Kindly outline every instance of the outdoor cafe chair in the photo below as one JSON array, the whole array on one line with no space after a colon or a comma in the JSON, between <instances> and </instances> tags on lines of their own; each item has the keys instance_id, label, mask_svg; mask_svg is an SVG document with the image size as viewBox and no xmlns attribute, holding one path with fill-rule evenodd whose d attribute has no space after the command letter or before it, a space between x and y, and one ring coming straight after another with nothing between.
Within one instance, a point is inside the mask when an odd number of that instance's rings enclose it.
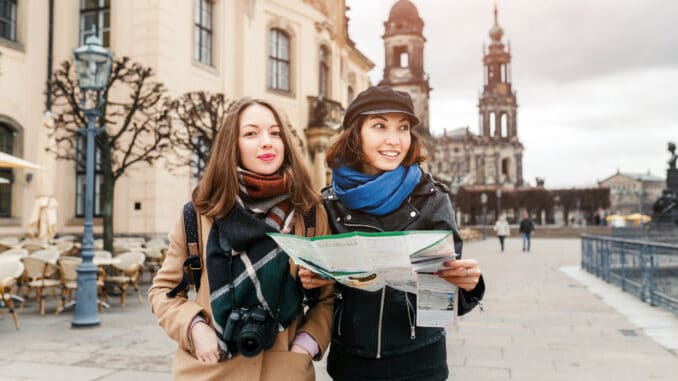
<instances>
[{"instance_id":1,"label":"outdoor cafe chair","mask_svg":"<svg viewBox=\"0 0 678 381\"><path fill-rule=\"evenodd\" d=\"M0 261L0 308L7 308L9 314L11 314L13 319L16 330L20 330L20 324L15 310L14 303L16 299L20 300L22 303L21 309L23 309L23 300L16 295L17 281L23 272L24 270L24 264L19 260L13 260L9 261Z\"/></svg>"},{"instance_id":2,"label":"outdoor cafe chair","mask_svg":"<svg viewBox=\"0 0 678 381\"><path fill-rule=\"evenodd\" d=\"M67 241L74 242L76 239L77 238L73 235L62 235L64 236L59 236L59 237L54 239L55 242Z\"/></svg>"},{"instance_id":3,"label":"outdoor cafe chair","mask_svg":"<svg viewBox=\"0 0 678 381\"><path fill-rule=\"evenodd\" d=\"M40 250L46 249L50 246L45 243L39 240L35 239L30 239L28 240L22 241L19 245L20 248L26 249L29 253L29 254Z\"/></svg>"},{"instance_id":4,"label":"outdoor cafe chair","mask_svg":"<svg viewBox=\"0 0 678 381\"><path fill-rule=\"evenodd\" d=\"M18 238L14 237L7 237L0 239L0 252L2 252L13 249L18 247L19 243L19 242Z\"/></svg>"},{"instance_id":5,"label":"outdoor cafe chair","mask_svg":"<svg viewBox=\"0 0 678 381\"><path fill-rule=\"evenodd\" d=\"M0 257L10 257L10 256L18 258L28 256L28 251L24 249L18 248L14 248L2 252L0 253Z\"/></svg>"},{"instance_id":6,"label":"outdoor cafe chair","mask_svg":"<svg viewBox=\"0 0 678 381\"><path fill-rule=\"evenodd\" d=\"M53 247L59 252L60 256L67 256L72 255L72 252L75 246L74 247L74 242L70 241L57 241Z\"/></svg>"},{"instance_id":7,"label":"outdoor cafe chair","mask_svg":"<svg viewBox=\"0 0 678 381\"><path fill-rule=\"evenodd\" d=\"M112 254L109 251L101 249L102 250L94 250L94 253L93 258L96 259L100 258L101 259L110 259L112 258Z\"/></svg>"},{"instance_id":8,"label":"outdoor cafe chair","mask_svg":"<svg viewBox=\"0 0 678 381\"><path fill-rule=\"evenodd\" d=\"M55 315L57 315L65 309L75 305L75 293L78 287L77 280L77 268L82 262L82 258L70 256L63 256L58 259L59 270L61 275L61 297L56 310ZM104 288L104 281L105 273L100 272L96 282L98 294L105 295ZM98 306L100 313L105 303L98 299Z\"/></svg>"},{"instance_id":9,"label":"outdoor cafe chair","mask_svg":"<svg viewBox=\"0 0 678 381\"><path fill-rule=\"evenodd\" d=\"M57 260L60 255L56 248L52 247L47 248L30 253L29 254L30 257L42 259L54 265L56 265Z\"/></svg>"},{"instance_id":10,"label":"outdoor cafe chair","mask_svg":"<svg viewBox=\"0 0 678 381\"><path fill-rule=\"evenodd\" d=\"M31 290L35 291L36 298L38 302L41 315L44 315L44 293L46 289L51 289L54 293L61 284L59 280L49 278L57 272L56 261L56 257L51 261L47 259L43 258L39 255L30 255L21 259L25 267L24 276L25 280L24 284L28 289L27 296ZM59 253L52 252L57 254L57 258Z\"/></svg>"},{"instance_id":11,"label":"outdoor cafe chair","mask_svg":"<svg viewBox=\"0 0 678 381\"><path fill-rule=\"evenodd\" d=\"M151 280L156 272L161 266L164 260L164 253L160 247L148 247L143 249L140 249L144 254L146 258L145 263L145 268L150 275Z\"/></svg>"},{"instance_id":12,"label":"outdoor cafe chair","mask_svg":"<svg viewBox=\"0 0 678 381\"><path fill-rule=\"evenodd\" d=\"M138 280L140 273L143 268L145 257L144 253L131 251L119 255L114 258L118 260L118 262L111 265L117 270L118 275L111 275L106 277L106 283L119 288L121 292L120 296L121 300L121 307L124 308L126 296L126 292L129 286L132 286L136 293L139 303L143 303L141 293L138 288Z\"/></svg>"}]
</instances>

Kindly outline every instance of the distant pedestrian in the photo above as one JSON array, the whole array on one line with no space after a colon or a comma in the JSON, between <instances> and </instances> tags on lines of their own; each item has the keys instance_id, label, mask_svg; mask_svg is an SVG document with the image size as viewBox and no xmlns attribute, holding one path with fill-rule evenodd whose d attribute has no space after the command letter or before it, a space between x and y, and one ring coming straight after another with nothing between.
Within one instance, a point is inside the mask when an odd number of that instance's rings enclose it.
<instances>
[{"instance_id":1,"label":"distant pedestrian","mask_svg":"<svg viewBox=\"0 0 678 381\"><path fill-rule=\"evenodd\" d=\"M524 213L523 218L520 223L520 227L519 230L521 234L522 238L522 245L523 243L522 250L523 252L527 251L528 252L530 251L531 239L531 234L535 229L534 225L532 221L529 217L529 213Z\"/></svg>"},{"instance_id":2,"label":"distant pedestrian","mask_svg":"<svg viewBox=\"0 0 678 381\"><path fill-rule=\"evenodd\" d=\"M504 244L505 238L510 235L510 227L506 220L506 216L502 214L495 224L494 229L497 233L499 240L502 253L504 250Z\"/></svg>"}]
</instances>

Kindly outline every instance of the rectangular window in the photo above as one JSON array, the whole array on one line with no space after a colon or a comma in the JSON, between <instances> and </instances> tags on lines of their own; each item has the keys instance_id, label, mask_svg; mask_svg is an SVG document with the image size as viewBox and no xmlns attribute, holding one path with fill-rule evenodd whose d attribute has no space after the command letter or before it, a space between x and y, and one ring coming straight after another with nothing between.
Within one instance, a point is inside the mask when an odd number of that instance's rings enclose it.
<instances>
[{"instance_id":1,"label":"rectangular window","mask_svg":"<svg viewBox=\"0 0 678 381\"><path fill-rule=\"evenodd\" d=\"M211 1L207 0L194 0L195 9L194 12L194 60L208 65L212 65L212 15L213 5Z\"/></svg>"},{"instance_id":2,"label":"rectangular window","mask_svg":"<svg viewBox=\"0 0 678 381\"><path fill-rule=\"evenodd\" d=\"M85 217L86 189L86 149L87 137L83 135L78 137L76 148L76 204L75 213L76 217ZM99 151L95 144L95 157L94 180L94 216L97 217L101 216L101 187L103 180L100 163L101 162Z\"/></svg>"},{"instance_id":3,"label":"rectangular window","mask_svg":"<svg viewBox=\"0 0 678 381\"><path fill-rule=\"evenodd\" d=\"M290 91L289 80L290 65L289 54L289 37L282 31L278 29L271 29L269 39L269 57L268 80L268 87L271 89L287 91Z\"/></svg>"},{"instance_id":4,"label":"rectangular window","mask_svg":"<svg viewBox=\"0 0 678 381\"><path fill-rule=\"evenodd\" d=\"M14 180L14 174L12 169L8 168L2 168L0 171L0 217L11 217L12 191L12 187ZM9 154L13 154L14 140L14 131L10 126L0 122L0 151Z\"/></svg>"},{"instance_id":5,"label":"rectangular window","mask_svg":"<svg viewBox=\"0 0 678 381\"><path fill-rule=\"evenodd\" d=\"M110 0L80 0L80 45L84 44L87 38L92 34L96 34L102 42L104 47L110 47Z\"/></svg>"},{"instance_id":6,"label":"rectangular window","mask_svg":"<svg viewBox=\"0 0 678 381\"><path fill-rule=\"evenodd\" d=\"M13 41L16 41L16 31L17 9L17 0L0 0L0 38L2 38Z\"/></svg>"}]
</instances>

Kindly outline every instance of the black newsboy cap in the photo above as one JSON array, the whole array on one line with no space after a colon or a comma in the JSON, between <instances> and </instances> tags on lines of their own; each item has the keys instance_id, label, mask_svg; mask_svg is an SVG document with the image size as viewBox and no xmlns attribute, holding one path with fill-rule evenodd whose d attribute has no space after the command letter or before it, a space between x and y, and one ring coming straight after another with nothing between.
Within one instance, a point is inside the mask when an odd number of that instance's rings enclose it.
<instances>
[{"instance_id":1,"label":"black newsboy cap","mask_svg":"<svg viewBox=\"0 0 678 381\"><path fill-rule=\"evenodd\" d=\"M407 92L397 91L387 86L379 86L377 87L371 87L358 94L356 98L351 102L346 111L343 121L342 127L346 129L361 115L371 115L397 112L406 114L410 120L411 126L413 127L419 124L420 120L414 113L413 101Z\"/></svg>"}]
</instances>

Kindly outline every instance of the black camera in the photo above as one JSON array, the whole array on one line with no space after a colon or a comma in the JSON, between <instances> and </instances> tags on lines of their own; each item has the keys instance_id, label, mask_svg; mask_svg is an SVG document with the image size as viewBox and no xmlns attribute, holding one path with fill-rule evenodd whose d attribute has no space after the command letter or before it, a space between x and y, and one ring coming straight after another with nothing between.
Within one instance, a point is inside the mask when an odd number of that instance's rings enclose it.
<instances>
[{"instance_id":1,"label":"black camera","mask_svg":"<svg viewBox=\"0 0 678 381\"><path fill-rule=\"evenodd\" d=\"M264 308L259 306L252 309L242 307L234 309L229 315L224 331L223 337L233 352L233 349L237 348L237 352L246 357L253 357L259 354L263 350L269 349L274 345L278 330L276 321L270 317L268 311Z\"/></svg>"}]
</instances>

